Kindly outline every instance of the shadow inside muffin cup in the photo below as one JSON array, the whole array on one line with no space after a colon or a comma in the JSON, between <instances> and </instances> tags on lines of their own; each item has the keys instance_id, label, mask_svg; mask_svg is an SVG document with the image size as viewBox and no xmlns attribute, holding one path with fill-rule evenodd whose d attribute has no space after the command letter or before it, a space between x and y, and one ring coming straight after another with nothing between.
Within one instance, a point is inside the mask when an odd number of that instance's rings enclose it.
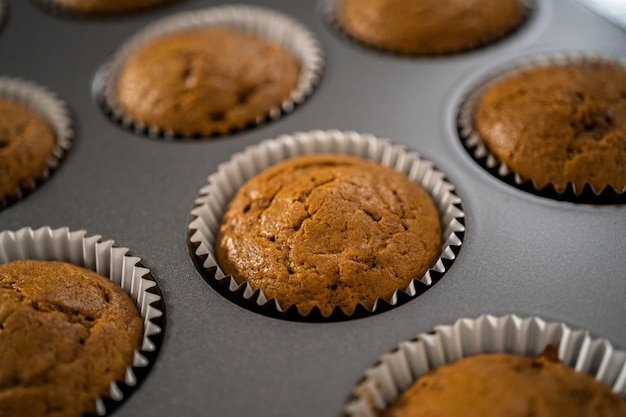
<instances>
[{"instance_id":1,"label":"shadow inside muffin cup","mask_svg":"<svg viewBox=\"0 0 626 417\"><path fill-rule=\"evenodd\" d=\"M404 52L387 48L377 44L355 36L350 31L343 27L341 20L337 14L337 10L338 4L343 0L320 0L319 7L319 12L322 18L335 33L355 46L359 47L385 55L389 55L401 58L413 59L426 58L441 58L452 57L484 50L496 44L513 36L527 26L537 12L538 7L537 0L519 0L521 11L521 15L518 21L513 24L509 29L499 33L494 33L492 36L453 51L449 51L414 53ZM376 30L380 28L373 28Z\"/></svg>"},{"instance_id":2,"label":"shadow inside muffin cup","mask_svg":"<svg viewBox=\"0 0 626 417\"><path fill-rule=\"evenodd\" d=\"M484 143L475 127L475 114L477 106L482 96L489 87L504 79L534 68L564 67L570 65L603 65L626 69L626 61L610 57L578 52L558 53L554 52L535 56L531 58L523 58L501 66L483 77L470 88L467 94L463 97L457 113L456 126L459 138L464 148L475 161L484 169L495 177L518 189L541 197L580 204L607 205L624 204L626 200L626 189L620 190L609 184L598 190L589 183L585 183L579 188L570 180L562 190L550 181L541 187L531 178L525 179L489 150L488 146Z\"/></svg>"},{"instance_id":3,"label":"shadow inside muffin cup","mask_svg":"<svg viewBox=\"0 0 626 417\"><path fill-rule=\"evenodd\" d=\"M165 305L160 288L148 269L143 266L140 259L129 254L128 248L116 247L113 240L102 240L100 235L87 235L84 230L71 231L67 228L52 229L46 225L37 229L27 227L14 231L0 231L0 263L6 263L17 260L33 259L65 262L92 270L117 284L126 292L137 308L143 322L143 333L140 346L134 351L133 362L126 367L124 381L110 381L109 396L96 399L96 414L84 413L85 416L108 416L114 411L141 385L157 358L163 339L165 324Z\"/></svg>"},{"instance_id":4,"label":"shadow inside muffin cup","mask_svg":"<svg viewBox=\"0 0 626 417\"><path fill-rule=\"evenodd\" d=\"M147 137L171 140L211 138L221 137L249 129L280 118L293 111L311 95L321 80L324 66L324 54L319 43L313 34L298 22L286 15L269 9L255 6L232 5L212 7L194 11L178 13L153 23L137 33L121 46L97 71L92 84L94 97L106 115L114 122L126 129ZM241 125L233 125L223 130L217 128L210 132L181 132L168 128L147 124L135 119L124 111L117 97L117 87L120 76L126 62L139 48L151 41L182 32L201 29L225 29L270 42L284 49L292 55L300 66L296 85L280 104L269 107ZM238 51L227 51L234 54Z\"/></svg>"},{"instance_id":5,"label":"shadow inside muffin cup","mask_svg":"<svg viewBox=\"0 0 626 417\"><path fill-rule=\"evenodd\" d=\"M386 311L410 301L423 293L442 278L451 266L460 250L465 232L463 207L460 199L442 172L434 168L433 164L401 146L392 144L389 140L354 132L326 131L312 131L279 136L275 139L266 140L233 156L230 161L220 165L215 173L209 176L207 184L201 189L190 214L187 241L190 255L201 276L218 292L235 303L256 312L276 318L299 321L334 321L360 318ZM436 262L422 277L415 277L406 288L398 288L389 299L378 298L371 309L359 303L350 315L337 306L327 316L316 306L307 314L302 314L296 305L282 305L274 298L268 299L262 290L253 288L246 281L240 284L231 276L224 273L218 265L214 246L221 219L228 203L242 184L267 168L292 157L318 153L350 155L374 161L402 172L424 189L433 201L438 212L442 236L441 250Z\"/></svg>"}]
</instances>

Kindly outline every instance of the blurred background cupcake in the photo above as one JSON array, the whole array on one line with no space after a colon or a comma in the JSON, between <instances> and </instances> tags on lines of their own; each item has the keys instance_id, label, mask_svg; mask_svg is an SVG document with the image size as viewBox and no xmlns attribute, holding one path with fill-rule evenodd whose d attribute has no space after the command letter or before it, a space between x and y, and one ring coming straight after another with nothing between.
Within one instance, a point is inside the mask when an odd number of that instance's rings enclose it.
<instances>
[{"instance_id":1,"label":"blurred background cupcake","mask_svg":"<svg viewBox=\"0 0 626 417\"><path fill-rule=\"evenodd\" d=\"M48 90L33 83L9 77L0 77L0 209L20 199L27 193L33 190L42 182L47 179L52 171L57 168L66 151L70 148L73 135L70 118L66 105Z\"/></svg>"},{"instance_id":2,"label":"blurred background cupcake","mask_svg":"<svg viewBox=\"0 0 626 417\"><path fill-rule=\"evenodd\" d=\"M332 0L330 8L332 13L331 17L345 33L356 40L379 49L402 54L415 55L439 55L457 53L477 48L498 40L519 27L524 21L534 2L519 0L433 0L423 1L401 0Z\"/></svg>"},{"instance_id":3,"label":"blurred background cupcake","mask_svg":"<svg viewBox=\"0 0 626 417\"><path fill-rule=\"evenodd\" d=\"M103 95L105 104L115 119L137 131L145 131L154 135L172 137L203 137L228 133L250 127L289 112L312 92L319 79L323 65L322 52L312 34L291 18L267 9L248 6L225 6L178 14L153 24L129 40L113 58L106 71Z\"/></svg>"},{"instance_id":4,"label":"blurred background cupcake","mask_svg":"<svg viewBox=\"0 0 626 417\"><path fill-rule=\"evenodd\" d=\"M574 201L585 193L593 202L593 197L604 196L607 202L619 202L626 190L626 64L614 58L572 55L567 56L554 55L542 57L520 64L489 79L469 97L461 110L459 122L461 135L469 149L477 156L488 153L486 165L501 177L512 174L519 185L527 185L539 193L545 191L561 199L570 199Z\"/></svg>"}]
</instances>

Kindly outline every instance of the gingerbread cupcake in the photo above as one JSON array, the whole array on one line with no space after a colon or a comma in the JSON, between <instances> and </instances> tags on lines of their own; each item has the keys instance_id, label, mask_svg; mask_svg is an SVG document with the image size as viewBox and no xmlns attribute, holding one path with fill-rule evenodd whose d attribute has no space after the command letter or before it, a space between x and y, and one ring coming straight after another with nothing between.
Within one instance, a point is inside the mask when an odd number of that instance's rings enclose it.
<instances>
[{"instance_id":1,"label":"gingerbread cupcake","mask_svg":"<svg viewBox=\"0 0 626 417\"><path fill-rule=\"evenodd\" d=\"M371 310L378 298L389 299L398 288L406 288L415 277L421 277L436 261L441 251L441 228L436 207L428 194L404 174L375 162L356 157L334 154L317 154L291 158L268 169L253 177L240 187L224 213L215 243L217 260L224 273L232 275L239 284L246 282L254 289L261 289L267 297L274 298L282 305L296 305L301 314L308 315L313 307L318 307L324 316L329 316L336 306L351 316L359 303Z\"/></svg>"},{"instance_id":2,"label":"gingerbread cupcake","mask_svg":"<svg viewBox=\"0 0 626 417\"><path fill-rule=\"evenodd\" d=\"M57 166L71 145L73 135L70 118L65 104L47 90L32 83L7 77L0 77L0 208L18 200L26 193L30 192L46 179Z\"/></svg>"},{"instance_id":3,"label":"gingerbread cupcake","mask_svg":"<svg viewBox=\"0 0 626 417\"><path fill-rule=\"evenodd\" d=\"M536 192L576 201L580 197L607 196L619 200L626 190L626 64L614 59L572 55L567 57L549 56L518 65L487 81L469 97L461 110L459 122L463 140L475 156L487 152L487 167L502 177L512 174L517 185L529 187Z\"/></svg>"},{"instance_id":4,"label":"gingerbread cupcake","mask_svg":"<svg viewBox=\"0 0 626 417\"><path fill-rule=\"evenodd\" d=\"M308 320L355 317L384 310L415 297L439 279L449 266L460 246L464 228L459 200L442 174L416 154L368 135L360 135L353 132L313 131L264 142L237 155L214 174L196 202L189 228L193 254L199 268L211 283L219 283L230 298L258 311L286 318Z\"/></svg>"},{"instance_id":5,"label":"gingerbread cupcake","mask_svg":"<svg viewBox=\"0 0 626 417\"><path fill-rule=\"evenodd\" d=\"M288 17L266 9L242 6L223 6L192 12L181 13L153 24L136 35L121 48L104 70L103 98L105 106L115 120L130 128L156 136L175 137L203 137L228 133L249 127L291 111L310 94L319 79L323 62L321 51L312 35L304 28Z\"/></svg>"},{"instance_id":6,"label":"gingerbread cupcake","mask_svg":"<svg viewBox=\"0 0 626 417\"><path fill-rule=\"evenodd\" d=\"M127 249L115 247L112 241L102 241L99 236L86 236L84 231L70 232L67 228L53 229L44 227L34 230L29 228L0 232L2 247L0 251L0 356L4 359L0 372L0 415L12 415L80 417L87 414L105 415L118 407L139 383L156 358L163 330L163 301L155 281L137 259L126 255Z\"/></svg>"},{"instance_id":7,"label":"gingerbread cupcake","mask_svg":"<svg viewBox=\"0 0 626 417\"><path fill-rule=\"evenodd\" d=\"M605 339L592 339L586 331L571 329L563 323L547 322L535 317L521 318L514 315L499 317L487 315L474 319L462 319L449 326L438 326L432 332L420 334L415 340L402 343L395 351L382 356L378 364L367 370L344 408L344 416L357 417L378 415L388 417L415 416L431 417L467 415L486 416L539 416L543 417L572 416L616 417L626 415L626 393L621 382L626 355L614 349Z\"/></svg>"},{"instance_id":8,"label":"gingerbread cupcake","mask_svg":"<svg viewBox=\"0 0 626 417\"><path fill-rule=\"evenodd\" d=\"M330 16L343 31L355 40L382 50L409 55L439 55L463 52L483 46L501 38L519 27L527 17L533 4L529 1L515 0L449 0L441 1L433 0L425 1L395 0L332 0Z\"/></svg>"}]
</instances>

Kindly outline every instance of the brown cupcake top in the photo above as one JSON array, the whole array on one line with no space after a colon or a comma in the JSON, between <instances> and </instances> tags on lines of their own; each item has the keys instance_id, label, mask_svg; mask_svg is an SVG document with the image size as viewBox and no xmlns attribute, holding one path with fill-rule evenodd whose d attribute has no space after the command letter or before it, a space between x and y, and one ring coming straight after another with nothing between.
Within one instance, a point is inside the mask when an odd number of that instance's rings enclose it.
<instances>
[{"instance_id":1,"label":"brown cupcake top","mask_svg":"<svg viewBox=\"0 0 626 417\"><path fill-rule=\"evenodd\" d=\"M327 317L337 305L349 316L359 303L370 310L378 298L389 299L397 289L404 290L413 279L419 279L436 261L441 251L441 233L438 213L429 195L402 173L374 162L346 155L332 154L318 154L292 158L269 168L251 179L240 188L226 210L216 240L216 254L218 263L224 272L233 276L238 283L248 282L253 289L262 289L267 298L275 298L284 309L295 303L302 315L307 315L315 305Z\"/></svg>"},{"instance_id":2,"label":"brown cupcake top","mask_svg":"<svg viewBox=\"0 0 626 417\"><path fill-rule=\"evenodd\" d=\"M95 412L97 397L109 395L109 385L114 380L123 380L126 367L132 365L134 350L140 347L143 328L142 320L137 309L129 297L118 285L90 270L66 263L53 261L23 260L0 265L0 357L2 361L0 368L0 415L12 416L21 415L36 416L79 417L85 412Z\"/></svg>"},{"instance_id":3,"label":"brown cupcake top","mask_svg":"<svg viewBox=\"0 0 626 417\"><path fill-rule=\"evenodd\" d=\"M443 54L463 51L477 47L492 41L517 27L523 19L524 11L519 0L336 0L336 17L339 23L348 34L360 41L390 51L407 54Z\"/></svg>"},{"instance_id":4,"label":"brown cupcake top","mask_svg":"<svg viewBox=\"0 0 626 417\"><path fill-rule=\"evenodd\" d=\"M48 158L52 155L56 142L55 135L51 127L45 119L35 111L24 105L10 99L0 98L0 207L3 200L19 197L21 190L33 188L34 182L43 177L47 167Z\"/></svg>"},{"instance_id":5,"label":"brown cupcake top","mask_svg":"<svg viewBox=\"0 0 626 417\"><path fill-rule=\"evenodd\" d=\"M570 181L578 191L588 182L597 192L609 185L621 193L626 187L626 70L622 67L597 63L581 63L561 66L533 67L502 79L489 86L477 104L474 122L477 132L491 153L526 180L532 180L539 189L550 183L561 193Z\"/></svg>"},{"instance_id":6,"label":"brown cupcake top","mask_svg":"<svg viewBox=\"0 0 626 417\"><path fill-rule=\"evenodd\" d=\"M40 0L45 1L51 6L58 7L66 11L84 14L97 14L101 13L106 14L112 13L129 12L143 9L174 1L176 0Z\"/></svg>"},{"instance_id":7,"label":"brown cupcake top","mask_svg":"<svg viewBox=\"0 0 626 417\"><path fill-rule=\"evenodd\" d=\"M225 133L232 129L242 128L269 112L275 106L279 107L297 85L299 73L299 65L295 57L288 51L271 42L229 29L215 28L204 28L184 31L166 35L148 42L137 49L127 61L121 71L117 85L117 97L123 111L134 120L149 126L187 136Z\"/></svg>"},{"instance_id":8,"label":"brown cupcake top","mask_svg":"<svg viewBox=\"0 0 626 417\"><path fill-rule=\"evenodd\" d=\"M626 415L626 401L608 387L591 376L545 358L534 358L518 355L496 353L471 356L438 367L421 377L399 397L396 401L383 415L387 417L445 417L449 416L512 417L619 417Z\"/></svg>"}]
</instances>

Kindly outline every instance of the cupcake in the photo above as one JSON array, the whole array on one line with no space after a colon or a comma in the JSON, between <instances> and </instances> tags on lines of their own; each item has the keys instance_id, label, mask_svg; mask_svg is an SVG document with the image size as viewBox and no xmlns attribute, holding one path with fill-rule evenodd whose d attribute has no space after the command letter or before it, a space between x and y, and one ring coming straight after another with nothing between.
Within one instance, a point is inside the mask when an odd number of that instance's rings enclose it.
<instances>
[{"instance_id":1,"label":"cupcake","mask_svg":"<svg viewBox=\"0 0 626 417\"><path fill-rule=\"evenodd\" d=\"M414 340L402 343L397 350L383 356L378 364L366 371L364 378L357 386L344 410L344 416L455 416L461 415L492 416L590 416L605 417L626 415L625 387L621 381L626 359L625 353L613 349L608 341L601 339L591 339L588 332L571 329L563 323L549 323L534 317L522 319L513 315L498 317L485 315L475 319L462 319L450 326L438 326L433 332L421 334Z\"/></svg>"},{"instance_id":2,"label":"cupcake","mask_svg":"<svg viewBox=\"0 0 626 417\"><path fill-rule=\"evenodd\" d=\"M0 232L0 240L3 244L0 253L0 353L4 363L0 370L0 415L61 416L105 415L119 406L138 384L156 357L162 332L163 304L160 292L149 272L138 263L138 259L125 255L128 249L115 247L112 241L101 241L99 236L85 236L84 231L70 232L65 228L53 230L44 226L35 230L27 228Z\"/></svg>"},{"instance_id":3,"label":"cupcake","mask_svg":"<svg viewBox=\"0 0 626 417\"><path fill-rule=\"evenodd\" d=\"M201 273L233 300L262 313L289 319L321 320L357 317L385 310L417 296L438 280L449 267L460 247L464 229L460 201L442 174L416 154L377 138L352 132L312 131L266 141L235 156L210 177L208 186L202 189L194 207L189 227L192 254Z\"/></svg>"},{"instance_id":4,"label":"cupcake","mask_svg":"<svg viewBox=\"0 0 626 417\"><path fill-rule=\"evenodd\" d=\"M512 0L450 0L442 1L434 0L422 1L400 0L333 0L333 18L344 32L358 41L380 49L401 54L418 55L434 55L458 53L476 48L492 42L509 33L521 25L530 7L530 1Z\"/></svg>"},{"instance_id":5,"label":"cupcake","mask_svg":"<svg viewBox=\"0 0 626 417\"><path fill-rule=\"evenodd\" d=\"M124 125L155 135L183 137L203 137L228 133L258 124L268 118L278 118L284 112L289 112L310 93L317 82L321 71L321 51L310 33L290 18L266 9L233 5L179 14L155 23L141 32L122 47L105 71L104 100L113 117Z\"/></svg>"},{"instance_id":6,"label":"cupcake","mask_svg":"<svg viewBox=\"0 0 626 417\"><path fill-rule=\"evenodd\" d=\"M124 13L137 11L146 9L175 1L176 0L38 0L45 6L53 10L67 13L85 15L103 15Z\"/></svg>"},{"instance_id":7,"label":"cupcake","mask_svg":"<svg viewBox=\"0 0 626 417\"><path fill-rule=\"evenodd\" d=\"M72 132L65 104L46 90L31 83L12 78L0 77L0 208L20 199L24 194L36 188L37 184L43 182L57 166L71 144Z\"/></svg>"},{"instance_id":8,"label":"cupcake","mask_svg":"<svg viewBox=\"0 0 626 417\"><path fill-rule=\"evenodd\" d=\"M626 190L626 65L615 60L573 56L565 59L549 58L520 65L485 83L466 104L460 121L464 138L475 136L469 146L479 141L493 157L492 167L501 164L500 172L513 173L519 184L529 183L537 191L552 190L565 199L570 195L580 196L587 187L596 196L603 194L623 195Z\"/></svg>"},{"instance_id":9,"label":"cupcake","mask_svg":"<svg viewBox=\"0 0 626 417\"><path fill-rule=\"evenodd\" d=\"M132 300L117 284L90 270L64 262L33 260L17 260L0 265L0 320L2 324L2 336L0 340L0 356L4 359L0 373L0 415L47 416L51 409L59 416L82 416L84 412L96 413L96 399L108 394L110 381L123 380L127 365L132 363L134 350L139 348L143 331L142 319Z\"/></svg>"},{"instance_id":10,"label":"cupcake","mask_svg":"<svg viewBox=\"0 0 626 417\"><path fill-rule=\"evenodd\" d=\"M420 186L398 171L375 162L351 156L332 154L317 154L291 158L264 170L241 186L226 209L216 239L217 261L224 273L232 275L239 285L247 281L254 290L261 289L266 297L274 298L282 305L295 305L303 316L309 314L313 307L318 307L324 316L329 316L336 306L351 316L359 303L371 310L378 298L389 299L398 288L406 288L414 278L423 276L439 257L441 245L441 228L437 210L431 198Z\"/></svg>"},{"instance_id":11,"label":"cupcake","mask_svg":"<svg viewBox=\"0 0 626 417\"><path fill-rule=\"evenodd\" d=\"M419 378L382 414L386 417L439 417L467 415L486 417L525 417L530 415L540 417L578 416L583 417L616 417L626 415L626 401L607 386L585 373L577 371L545 356L534 357L502 353L493 353L467 357L438 367Z\"/></svg>"}]
</instances>

